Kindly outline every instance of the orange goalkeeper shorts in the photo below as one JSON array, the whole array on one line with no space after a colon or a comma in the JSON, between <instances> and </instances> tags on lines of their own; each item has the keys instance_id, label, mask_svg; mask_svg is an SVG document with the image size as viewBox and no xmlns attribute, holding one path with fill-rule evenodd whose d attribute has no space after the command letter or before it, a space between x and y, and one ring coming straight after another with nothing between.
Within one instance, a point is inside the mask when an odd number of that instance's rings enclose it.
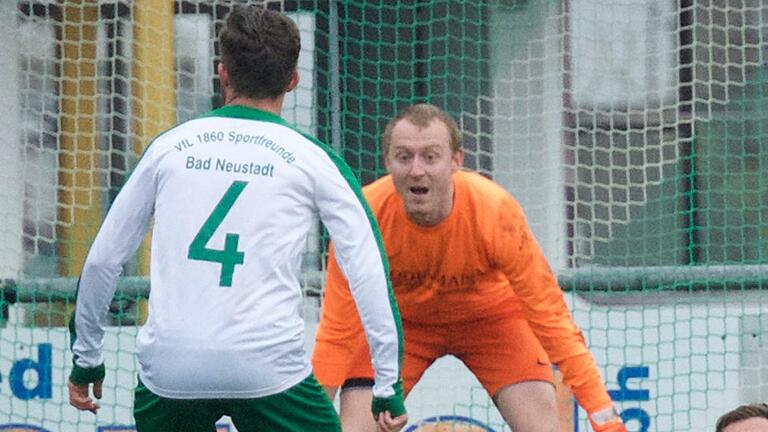
<instances>
[{"instance_id":1,"label":"orange goalkeeper shorts","mask_svg":"<svg viewBox=\"0 0 768 432\"><path fill-rule=\"evenodd\" d=\"M446 355L452 355L460 359L477 378L491 397L504 386L526 381L540 381L553 382L552 367L547 355L525 319L506 316L486 316L482 319L437 325L427 325L414 323L403 320L404 344L404 357L402 373L404 392L409 393L426 370L437 359ZM339 387L351 380L361 379L372 380L373 374L367 343L361 333L357 339L337 341L323 335L321 325L312 359L315 375L323 386Z\"/></svg>"}]
</instances>

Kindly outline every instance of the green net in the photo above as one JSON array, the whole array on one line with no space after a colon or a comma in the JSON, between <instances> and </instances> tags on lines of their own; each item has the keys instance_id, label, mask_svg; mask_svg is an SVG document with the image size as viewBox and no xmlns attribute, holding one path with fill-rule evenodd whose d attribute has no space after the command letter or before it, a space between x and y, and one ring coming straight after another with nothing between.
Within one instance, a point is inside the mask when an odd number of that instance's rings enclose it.
<instances>
[{"instance_id":1,"label":"green net","mask_svg":"<svg viewBox=\"0 0 768 432\"><path fill-rule=\"evenodd\" d=\"M635 0L355 1L285 0L254 2L289 13L302 31L301 84L286 100L283 117L337 149L365 185L385 173L378 142L387 120L407 104L425 101L441 106L456 118L462 130L466 166L495 179L521 202L537 238L558 277L616 403L631 431L711 431L718 416L736 405L768 399L768 349L762 347L768 322L763 292L768 286L768 47L767 5L758 0L723 2ZM95 431L129 430L136 372L133 337L146 315L148 248L145 244L127 265L111 310L105 348L108 370L100 415L79 414L67 404L66 380L71 362L65 325L71 312L76 278L101 220L150 138L174 124L219 106L215 34L234 1L226 0L15 0L0 2L0 76L0 131L0 379L0 430ZM456 430L508 430L483 389L456 358L445 358L430 369L407 401L413 432L441 423ZM309 350L321 300L325 241L321 226L309 236L303 263ZM562 398L565 431L590 429L566 394ZM235 430L224 418L220 430Z\"/></svg>"}]
</instances>

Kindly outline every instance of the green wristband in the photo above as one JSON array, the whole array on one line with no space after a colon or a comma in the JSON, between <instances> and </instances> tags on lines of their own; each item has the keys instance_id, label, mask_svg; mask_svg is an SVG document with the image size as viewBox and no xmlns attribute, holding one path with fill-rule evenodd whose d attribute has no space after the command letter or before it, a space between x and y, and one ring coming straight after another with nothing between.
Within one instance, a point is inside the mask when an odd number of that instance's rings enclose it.
<instances>
[{"instance_id":1,"label":"green wristband","mask_svg":"<svg viewBox=\"0 0 768 432\"><path fill-rule=\"evenodd\" d=\"M376 416L385 411L389 411L392 417L398 417L406 412L402 396L396 395L386 398L373 398L372 409L374 416Z\"/></svg>"},{"instance_id":2,"label":"green wristband","mask_svg":"<svg viewBox=\"0 0 768 432\"><path fill-rule=\"evenodd\" d=\"M402 389L402 382L398 381L393 387L395 391L395 394L389 397L383 398L374 397L372 403L372 411L374 416L377 417L382 412L389 411L392 417L397 417L406 413Z\"/></svg>"},{"instance_id":3,"label":"green wristband","mask_svg":"<svg viewBox=\"0 0 768 432\"><path fill-rule=\"evenodd\" d=\"M72 383L80 385L91 383L104 380L105 374L105 368L104 363L94 368L84 368L74 365L69 378Z\"/></svg>"}]
</instances>

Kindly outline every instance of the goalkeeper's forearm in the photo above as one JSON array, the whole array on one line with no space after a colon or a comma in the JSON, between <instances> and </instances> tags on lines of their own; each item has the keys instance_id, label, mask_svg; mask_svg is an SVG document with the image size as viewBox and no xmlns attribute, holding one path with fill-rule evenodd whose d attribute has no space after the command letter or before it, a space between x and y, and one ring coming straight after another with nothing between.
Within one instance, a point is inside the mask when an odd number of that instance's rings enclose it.
<instances>
[{"instance_id":1,"label":"goalkeeper's forearm","mask_svg":"<svg viewBox=\"0 0 768 432\"><path fill-rule=\"evenodd\" d=\"M625 432L626 430L620 417L616 411L592 356L589 352L586 352L563 360L558 363L558 367L563 375L563 380L571 389L579 404L587 413L594 432Z\"/></svg>"}]
</instances>

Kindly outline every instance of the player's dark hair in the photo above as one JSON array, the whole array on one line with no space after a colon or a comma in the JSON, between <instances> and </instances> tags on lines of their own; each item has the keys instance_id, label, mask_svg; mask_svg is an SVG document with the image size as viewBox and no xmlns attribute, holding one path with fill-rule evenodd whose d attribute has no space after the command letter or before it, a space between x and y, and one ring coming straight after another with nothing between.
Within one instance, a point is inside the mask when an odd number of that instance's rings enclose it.
<instances>
[{"instance_id":1,"label":"player's dark hair","mask_svg":"<svg viewBox=\"0 0 768 432\"><path fill-rule=\"evenodd\" d=\"M447 113L435 105L420 103L405 108L389 121L385 128L382 138L382 151L385 158L388 154L391 141L392 131L395 125L401 120L405 119L412 123L419 128L427 128L433 120L438 120L445 124L448 129L450 139L449 146L453 154L461 149L461 134L455 120Z\"/></svg>"},{"instance_id":2,"label":"player's dark hair","mask_svg":"<svg viewBox=\"0 0 768 432\"><path fill-rule=\"evenodd\" d=\"M728 426L735 423L752 418L763 418L768 419L768 406L764 403L754 403L756 404L742 405L722 415L718 420L716 424L716 432L721 432Z\"/></svg>"},{"instance_id":3,"label":"player's dark hair","mask_svg":"<svg viewBox=\"0 0 768 432\"><path fill-rule=\"evenodd\" d=\"M224 27L219 35L221 58L228 72L232 86L237 94L254 99L275 98L284 93L290 82L297 64L300 48L300 35L296 24L284 14L252 5L247 6L236 5L229 14Z\"/></svg>"}]
</instances>

